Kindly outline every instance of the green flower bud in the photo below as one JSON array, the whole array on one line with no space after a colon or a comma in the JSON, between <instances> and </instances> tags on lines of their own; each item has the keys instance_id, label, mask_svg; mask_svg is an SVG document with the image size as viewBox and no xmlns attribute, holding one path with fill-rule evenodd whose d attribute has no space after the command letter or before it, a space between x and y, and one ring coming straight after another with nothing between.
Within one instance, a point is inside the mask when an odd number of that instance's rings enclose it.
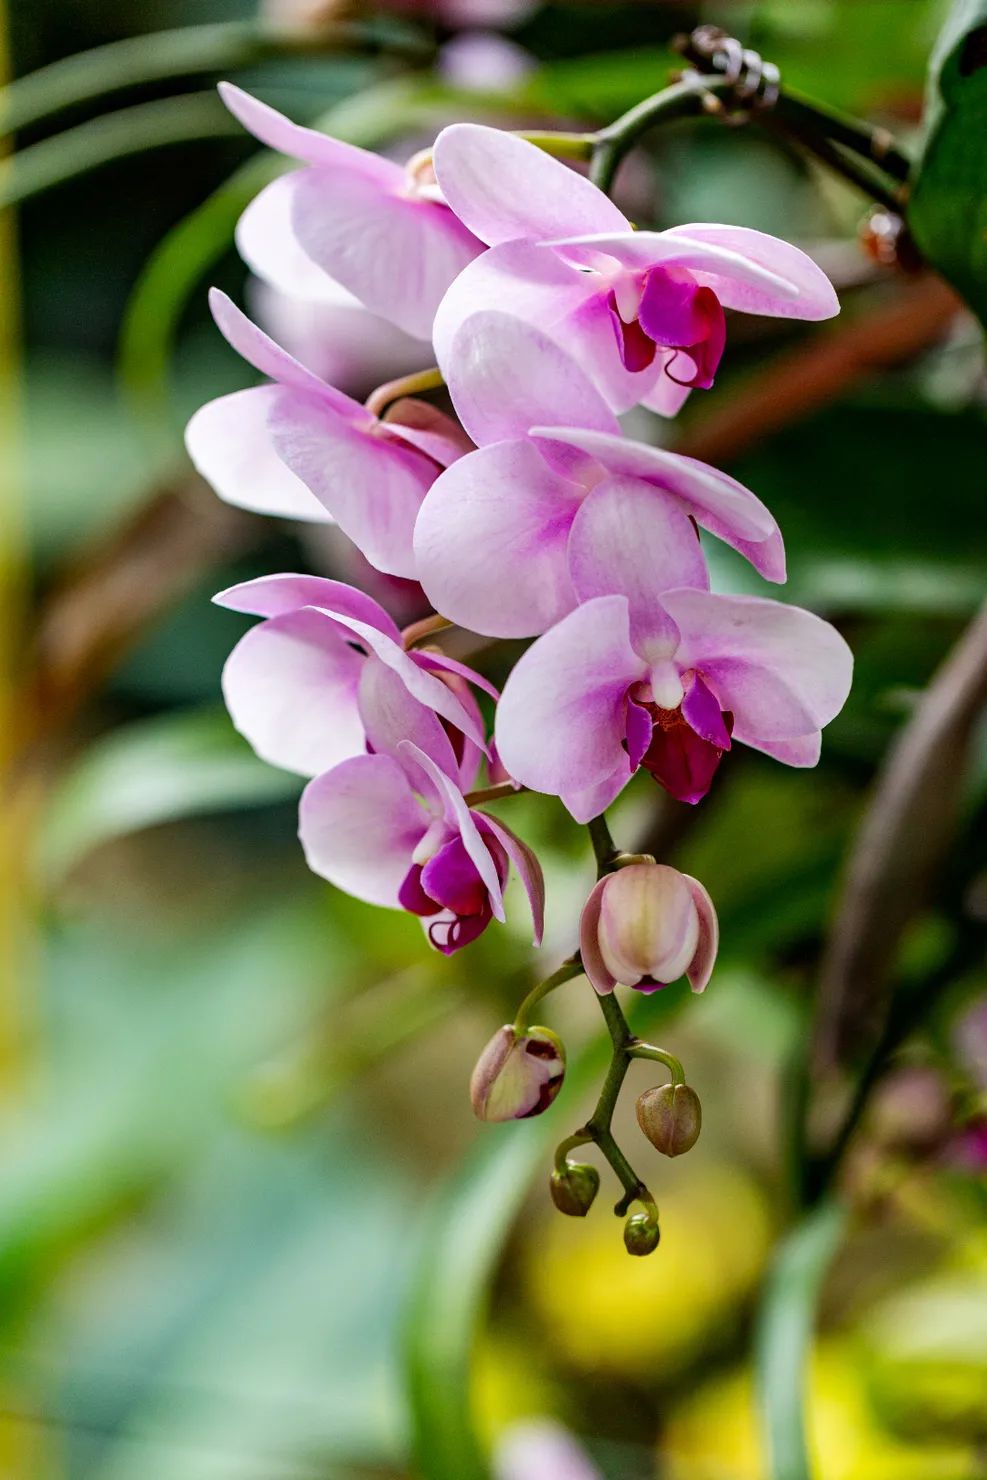
<instances>
[{"instance_id":1,"label":"green flower bud","mask_svg":"<svg viewBox=\"0 0 987 1480\"><path fill-rule=\"evenodd\" d=\"M640 1212L629 1216L624 1227L624 1244L629 1254L641 1257L649 1255L657 1248L660 1241L660 1229L656 1217L649 1212Z\"/></svg>"},{"instance_id":2,"label":"green flower bud","mask_svg":"<svg viewBox=\"0 0 987 1480\"><path fill-rule=\"evenodd\" d=\"M690 1150L698 1139L701 1127L701 1104L694 1090L686 1084L668 1084L645 1091L637 1101L636 1109L639 1125L650 1142L660 1151L670 1157L678 1156Z\"/></svg>"},{"instance_id":3,"label":"green flower bud","mask_svg":"<svg viewBox=\"0 0 987 1480\"><path fill-rule=\"evenodd\" d=\"M476 1064L470 1082L470 1094L474 1112L481 1120L498 1122L533 1116L547 1109L561 1089L565 1070L565 1049L558 1035L544 1027L532 1027L520 1033L511 1025L504 1025L490 1040Z\"/></svg>"},{"instance_id":4,"label":"green flower bud","mask_svg":"<svg viewBox=\"0 0 987 1480\"><path fill-rule=\"evenodd\" d=\"M594 1201L600 1186L600 1176L596 1167L589 1164L567 1163L564 1171L554 1170L550 1182L550 1193L556 1208L565 1215L576 1217L584 1217Z\"/></svg>"}]
</instances>

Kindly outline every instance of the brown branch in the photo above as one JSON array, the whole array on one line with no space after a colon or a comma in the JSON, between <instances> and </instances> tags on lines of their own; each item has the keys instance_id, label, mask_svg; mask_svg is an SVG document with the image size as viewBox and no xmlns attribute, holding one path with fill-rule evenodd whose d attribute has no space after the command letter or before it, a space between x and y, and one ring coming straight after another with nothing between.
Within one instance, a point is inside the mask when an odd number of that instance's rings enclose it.
<instances>
[{"instance_id":1,"label":"brown branch","mask_svg":"<svg viewBox=\"0 0 987 1480\"><path fill-rule=\"evenodd\" d=\"M857 314L751 375L733 397L690 429L675 450L717 465L729 464L771 436L836 400L859 382L878 372L906 363L940 340L962 304L956 294L936 275L925 273L910 279L901 278L891 296Z\"/></svg>"},{"instance_id":2,"label":"brown branch","mask_svg":"<svg viewBox=\"0 0 987 1480\"><path fill-rule=\"evenodd\" d=\"M840 1063L851 1043L857 1046L863 1033L873 1034L885 1014L889 980L906 926L924 902L950 845L957 826L974 728L987 702L987 606L986 602L931 682L885 762L849 863L839 906L823 959L813 1059L817 1072L827 1072Z\"/></svg>"}]
</instances>

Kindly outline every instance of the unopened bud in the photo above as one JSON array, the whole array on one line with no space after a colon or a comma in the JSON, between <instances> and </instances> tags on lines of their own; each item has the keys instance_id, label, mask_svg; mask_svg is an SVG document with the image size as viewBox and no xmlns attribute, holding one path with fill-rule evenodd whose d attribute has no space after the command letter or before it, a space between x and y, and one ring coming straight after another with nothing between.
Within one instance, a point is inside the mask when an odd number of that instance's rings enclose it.
<instances>
[{"instance_id":1,"label":"unopened bud","mask_svg":"<svg viewBox=\"0 0 987 1480\"><path fill-rule=\"evenodd\" d=\"M555 1170L552 1174L550 1182L551 1197L557 1209L568 1216L584 1217L593 1203L600 1186L600 1176L597 1168L589 1164L568 1163L563 1171Z\"/></svg>"},{"instance_id":2,"label":"unopened bud","mask_svg":"<svg viewBox=\"0 0 987 1480\"><path fill-rule=\"evenodd\" d=\"M703 991L710 977L717 953L718 933L716 914L706 890L695 880L670 867L651 862L626 865L597 882L582 912L580 931L581 956L585 971L596 991L604 995L619 984L650 993L686 974L694 991Z\"/></svg>"},{"instance_id":3,"label":"unopened bud","mask_svg":"<svg viewBox=\"0 0 987 1480\"><path fill-rule=\"evenodd\" d=\"M656 1216L648 1212L640 1212L629 1216L624 1227L624 1243L629 1254L641 1257L651 1254L657 1248L660 1241L660 1229Z\"/></svg>"},{"instance_id":4,"label":"unopened bud","mask_svg":"<svg viewBox=\"0 0 987 1480\"><path fill-rule=\"evenodd\" d=\"M532 1027L520 1033L511 1025L504 1025L491 1039L477 1061L470 1082L470 1095L474 1112L481 1120L498 1122L534 1116L547 1109L561 1088L565 1070L565 1049L558 1035L544 1027Z\"/></svg>"},{"instance_id":5,"label":"unopened bud","mask_svg":"<svg viewBox=\"0 0 987 1480\"><path fill-rule=\"evenodd\" d=\"M637 1100L636 1111L640 1127L651 1143L667 1156L674 1157L689 1151L697 1142L701 1128L701 1103L695 1091L686 1084L666 1084L645 1091Z\"/></svg>"}]
</instances>

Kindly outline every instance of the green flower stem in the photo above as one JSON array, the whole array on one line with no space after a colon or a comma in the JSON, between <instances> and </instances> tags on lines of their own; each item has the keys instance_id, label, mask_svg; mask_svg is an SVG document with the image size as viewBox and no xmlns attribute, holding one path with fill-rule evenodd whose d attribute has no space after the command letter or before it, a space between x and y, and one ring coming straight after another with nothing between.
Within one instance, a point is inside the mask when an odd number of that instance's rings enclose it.
<instances>
[{"instance_id":1,"label":"green flower stem","mask_svg":"<svg viewBox=\"0 0 987 1480\"><path fill-rule=\"evenodd\" d=\"M470 807L492 801L505 800L526 793L528 789L511 781L505 781L468 793L464 799Z\"/></svg>"},{"instance_id":2,"label":"green flower stem","mask_svg":"<svg viewBox=\"0 0 987 1480\"><path fill-rule=\"evenodd\" d=\"M861 121L846 116L783 88L773 112L787 132L806 141L825 138L869 161L899 183L908 181L913 162L897 146L893 136L888 130L873 127Z\"/></svg>"},{"instance_id":3,"label":"green flower stem","mask_svg":"<svg viewBox=\"0 0 987 1480\"><path fill-rule=\"evenodd\" d=\"M718 95L730 91L732 87L725 79L714 77L700 79L697 74L692 74L637 104L597 134L590 165L590 178L603 192L610 192L617 169L625 156L642 135L658 124L711 111Z\"/></svg>"},{"instance_id":4,"label":"green flower stem","mask_svg":"<svg viewBox=\"0 0 987 1480\"><path fill-rule=\"evenodd\" d=\"M406 396L413 396L426 391L442 388L445 383L441 371L435 366L385 383L376 388L366 400L367 411L380 418L389 405Z\"/></svg>"},{"instance_id":5,"label":"green flower stem","mask_svg":"<svg viewBox=\"0 0 987 1480\"><path fill-rule=\"evenodd\" d=\"M104 95L138 85L206 73L231 72L274 57L385 49L390 53L428 60L432 45L410 29L353 23L307 28L285 28L254 20L191 26L132 37L59 60L0 89L0 127L6 133L14 132L68 108L94 101Z\"/></svg>"},{"instance_id":6,"label":"green flower stem","mask_svg":"<svg viewBox=\"0 0 987 1480\"><path fill-rule=\"evenodd\" d=\"M591 159L599 137L596 133L515 130L516 135L555 157L585 160Z\"/></svg>"},{"instance_id":7,"label":"green flower stem","mask_svg":"<svg viewBox=\"0 0 987 1480\"><path fill-rule=\"evenodd\" d=\"M655 1046L635 1040L628 1050L630 1057L651 1060L661 1063L670 1070L672 1084L685 1084L684 1070L680 1060L673 1055Z\"/></svg>"},{"instance_id":8,"label":"green flower stem","mask_svg":"<svg viewBox=\"0 0 987 1480\"><path fill-rule=\"evenodd\" d=\"M559 986L581 974L584 968L577 952L562 964L554 973L534 987L523 1000L518 1008L514 1022L515 1032L524 1033L529 1025L531 1012L536 1005Z\"/></svg>"}]
</instances>

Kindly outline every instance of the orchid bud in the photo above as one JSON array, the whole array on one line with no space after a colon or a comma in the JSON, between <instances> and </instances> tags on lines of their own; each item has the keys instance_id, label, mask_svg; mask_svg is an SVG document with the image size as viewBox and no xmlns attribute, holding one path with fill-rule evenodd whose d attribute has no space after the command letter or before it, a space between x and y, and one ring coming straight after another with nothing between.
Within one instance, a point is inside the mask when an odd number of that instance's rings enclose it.
<instances>
[{"instance_id":1,"label":"orchid bud","mask_svg":"<svg viewBox=\"0 0 987 1480\"><path fill-rule=\"evenodd\" d=\"M561 1087L565 1070L565 1049L558 1035L544 1027L532 1027L520 1032L511 1025L504 1025L493 1037L480 1055L470 1080L470 1094L474 1112L481 1120L497 1122L530 1117L543 1112L552 1103Z\"/></svg>"},{"instance_id":2,"label":"orchid bud","mask_svg":"<svg viewBox=\"0 0 987 1480\"><path fill-rule=\"evenodd\" d=\"M640 1212L632 1215L627 1219L624 1229L624 1243L628 1253L640 1257L648 1255L657 1248L660 1241L660 1230L656 1214L649 1212Z\"/></svg>"},{"instance_id":3,"label":"orchid bud","mask_svg":"<svg viewBox=\"0 0 987 1480\"><path fill-rule=\"evenodd\" d=\"M550 1182L551 1197L557 1209L568 1216L585 1217L594 1200L600 1187L600 1176L597 1168L589 1164L567 1163L564 1170L554 1170Z\"/></svg>"},{"instance_id":4,"label":"orchid bud","mask_svg":"<svg viewBox=\"0 0 987 1480\"><path fill-rule=\"evenodd\" d=\"M636 1111L639 1125L650 1142L665 1155L674 1157L689 1151L698 1139L701 1127L701 1103L695 1091L686 1084L666 1084L645 1091L637 1100Z\"/></svg>"},{"instance_id":5,"label":"orchid bud","mask_svg":"<svg viewBox=\"0 0 987 1480\"><path fill-rule=\"evenodd\" d=\"M711 975L718 947L718 922L708 892L695 879L663 864L642 863L628 865L601 879L590 894L581 916L580 945L584 970L598 993L607 994L620 984L650 993L686 974L694 992L703 991Z\"/></svg>"}]
</instances>

